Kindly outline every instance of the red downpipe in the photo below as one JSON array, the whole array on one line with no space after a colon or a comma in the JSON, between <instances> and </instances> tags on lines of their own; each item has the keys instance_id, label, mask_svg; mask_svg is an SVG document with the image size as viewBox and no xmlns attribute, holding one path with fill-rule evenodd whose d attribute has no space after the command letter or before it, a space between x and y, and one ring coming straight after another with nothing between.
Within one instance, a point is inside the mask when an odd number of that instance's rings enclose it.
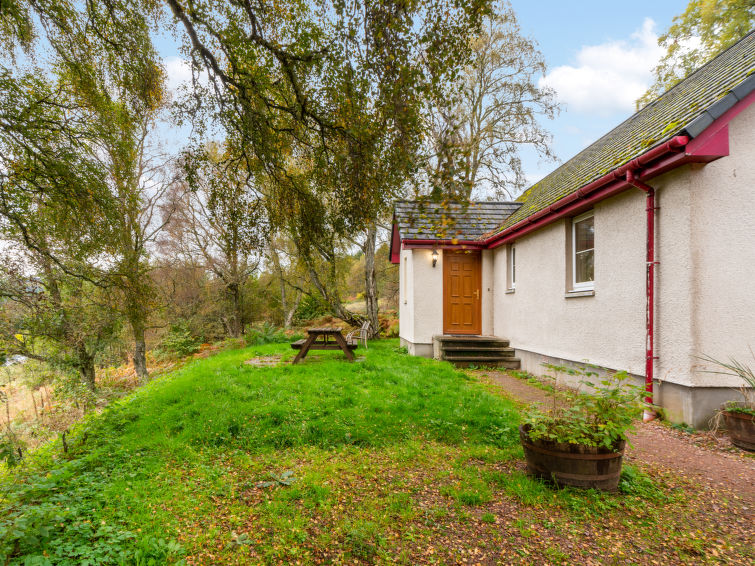
<instances>
[{"instance_id":1,"label":"red downpipe","mask_svg":"<svg viewBox=\"0 0 755 566\"><path fill-rule=\"evenodd\" d=\"M647 237L646 267L646 336L645 385L646 395L645 400L648 405L653 405L653 394L654 362L656 358L654 354L654 274L657 263L655 259L655 231L654 227L655 215L655 192L654 188L642 182L635 177L631 168L626 174L627 183L638 188L646 193ZM656 414L647 408L642 419L646 422L654 419Z\"/></svg>"}]
</instances>

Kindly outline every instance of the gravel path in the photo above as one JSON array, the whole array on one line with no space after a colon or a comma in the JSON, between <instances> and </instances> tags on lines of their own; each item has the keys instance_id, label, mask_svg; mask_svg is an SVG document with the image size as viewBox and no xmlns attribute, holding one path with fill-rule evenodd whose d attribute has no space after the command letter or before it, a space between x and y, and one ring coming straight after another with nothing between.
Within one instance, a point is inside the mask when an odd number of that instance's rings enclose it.
<instances>
[{"instance_id":1,"label":"gravel path","mask_svg":"<svg viewBox=\"0 0 755 566\"><path fill-rule=\"evenodd\" d=\"M674 430L655 421L637 426L637 430L630 438L631 446L627 450L626 459L698 480L708 490L723 491L742 504L745 510L755 512L755 459L750 454L732 447L727 441L718 441L708 433L690 434ZM506 395L526 404L538 402L547 403L550 399L549 393L505 372L497 371L478 372L480 377L486 376L493 383L501 388Z\"/></svg>"}]
</instances>

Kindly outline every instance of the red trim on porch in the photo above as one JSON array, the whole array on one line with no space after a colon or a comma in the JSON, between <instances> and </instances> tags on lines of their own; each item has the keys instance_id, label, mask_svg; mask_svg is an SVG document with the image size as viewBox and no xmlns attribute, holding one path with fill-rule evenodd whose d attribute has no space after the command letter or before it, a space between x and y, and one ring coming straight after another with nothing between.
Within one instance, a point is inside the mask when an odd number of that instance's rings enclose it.
<instances>
[{"instance_id":1,"label":"red trim on porch","mask_svg":"<svg viewBox=\"0 0 755 566\"><path fill-rule=\"evenodd\" d=\"M397 225L394 220L392 227L390 246L390 262L396 264L400 263L400 257L401 241L400 236Z\"/></svg>"},{"instance_id":2,"label":"red trim on porch","mask_svg":"<svg viewBox=\"0 0 755 566\"><path fill-rule=\"evenodd\" d=\"M413 240L407 239L402 241L402 249L425 249L429 248L448 249L463 249L467 248L472 249L485 249L485 241L481 240Z\"/></svg>"}]
</instances>

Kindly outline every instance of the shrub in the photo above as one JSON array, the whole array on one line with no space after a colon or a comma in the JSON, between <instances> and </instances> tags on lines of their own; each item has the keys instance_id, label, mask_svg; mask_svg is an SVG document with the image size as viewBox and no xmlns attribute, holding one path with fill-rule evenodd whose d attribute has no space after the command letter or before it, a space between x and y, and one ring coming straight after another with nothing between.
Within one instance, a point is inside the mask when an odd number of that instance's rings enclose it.
<instances>
[{"instance_id":1,"label":"shrub","mask_svg":"<svg viewBox=\"0 0 755 566\"><path fill-rule=\"evenodd\" d=\"M89 470L83 462L75 460L44 475L29 474L25 482L4 485L4 498L0 505L0 560L5 564L163 564L177 561L184 550L176 541L142 536L115 523L106 523L97 510L109 503L101 497L103 486L109 481L100 470Z\"/></svg>"},{"instance_id":2,"label":"shrub","mask_svg":"<svg viewBox=\"0 0 755 566\"><path fill-rule=\"evenodd\" d=\"M245 338L248 345L261 345L275 343L283 343L288 342L292 339L284 331L267 322L255 327L248 331Z\"/></svg>"},{"instance_id":3,"label":"shrub","mask_svg":"<svg viewBox=\"0 0 755 566\"><path fill-rule=\"evenodd\" d=\"M313 295L307 295L302 299L297 308L294 318L294 322L297 324L301 324L307 321L315 319L330 313L330 307L321 297Z\"/></svg>"},{"instance_id":4,"label":"shrub","mask_svg":"<svg viewBox=\"0 0 755 566\"><path fill-rule=\"evenodd\" d=\"M711 373L734 376L740 378L743 383L739 390L744 400L743 404L733 401L729 401L725 406L725 410L744 414L755 415L755 370L739 361L732 358L727 362L723 362L706 355L699 358L722 368L718 371L708 371L705 373Z\"/></svg>"},{"instance_id":5,"label":"shrub","mask_svg":"<svg viewBox=\"0 0 755 566\"><path fill-rule=\"evenodd\" d=\"M384 336L387 338L395 338L399 336L399 322L397 318L389 324L384 332Z\"/></svg>"},{"instance_id":6,"label":"shrub","mask_svg":"<svg viewBox=\"0 0 755 566\"><path fill-rule=\"evenodd\" d=\"M624 382L630 378L624 370L596 384L585 380L580 382L595 390L590 394L579 394L566 406L555 406L551 412L545 413L537 409L531 409L524 422L530 425L529 435L533 440L543 439L558 443L571 443L598 447L613 448L620 440L626 440L628 432L632 430L635 419L642 408L642 388ZM586 376L595 374L555 366L547 365L551 370L566 371L573 374Z\"/></svg>"},{"instance_id":7,"label":"shrub","mask_svg":"<svg viewBox=\"0 0 755 566\"><path fill-rule=\"evenodd\" d=\"M171 325L169 332L163 338L159 346L156 350L156 357L166 357L175 356L182 357L190 355L199 351L200 345L200 341L193 336L184 320Z\"/></svg>"}]
</instances>

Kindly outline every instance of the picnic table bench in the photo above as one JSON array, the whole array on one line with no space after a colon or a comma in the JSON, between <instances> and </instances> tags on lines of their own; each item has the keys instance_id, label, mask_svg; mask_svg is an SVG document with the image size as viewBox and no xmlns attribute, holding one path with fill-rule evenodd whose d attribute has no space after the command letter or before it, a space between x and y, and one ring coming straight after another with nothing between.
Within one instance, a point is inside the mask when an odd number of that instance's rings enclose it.
<instances>
[{"instance_id":1,"label":"picnic table bench","mask_svg":"<svg viewBox=\"0 0 755 566\"><path fill-rule=\"evenodd\" d=\"M311 328L306 330L308 334L307 338L296 341L291 344L291 348L299 350L292 363L295 364L302 360L310 350L334 350L341 349L351 363L355 360L352 351L357 348L357 343L348 343L341 332L341 328Z\"/></svg>"}]
</instances>

